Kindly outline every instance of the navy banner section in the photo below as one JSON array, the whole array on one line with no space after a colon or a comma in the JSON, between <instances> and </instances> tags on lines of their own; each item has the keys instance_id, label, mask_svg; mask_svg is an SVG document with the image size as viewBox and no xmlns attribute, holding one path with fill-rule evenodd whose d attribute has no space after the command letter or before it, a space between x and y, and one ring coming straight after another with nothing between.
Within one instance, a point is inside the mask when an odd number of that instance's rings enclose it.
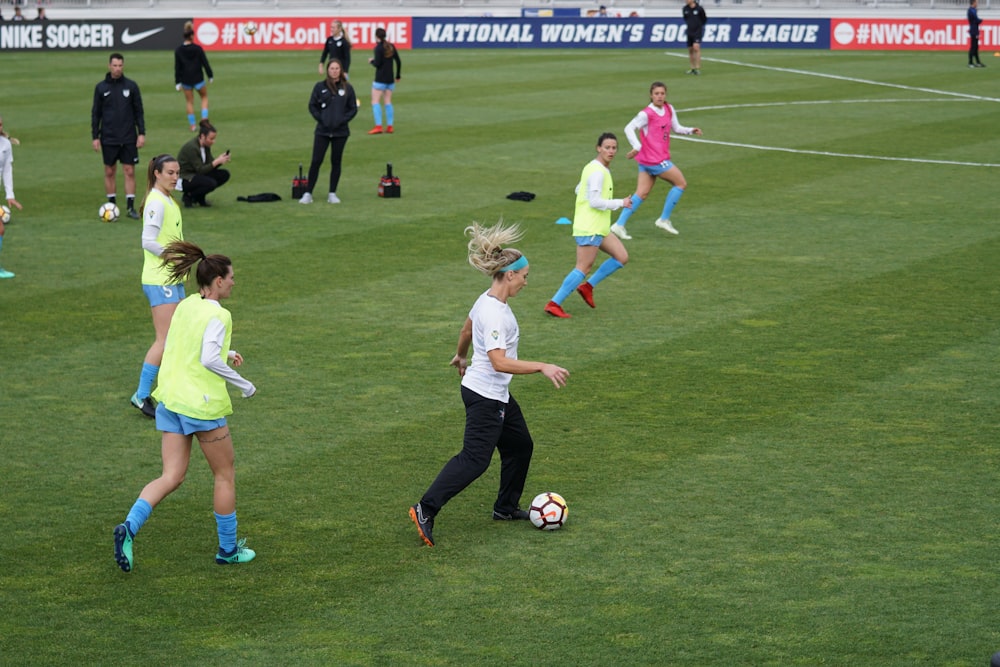
<instances>
[{"instance_id":1,"label":"navy banner section","mask_svg":"<svg viewBox=\"0 0 1000 667\"><path fill-rule=\"evenodd\" d=\"M686 30L682 19L642 18L507 18L481 18L469 19L412 17L412 48L671 48L686 48ZM722 19L710 19L701 43L712 48L785 48L830 49L830 19L748 19Z\"/></svg>"}]
</instances>

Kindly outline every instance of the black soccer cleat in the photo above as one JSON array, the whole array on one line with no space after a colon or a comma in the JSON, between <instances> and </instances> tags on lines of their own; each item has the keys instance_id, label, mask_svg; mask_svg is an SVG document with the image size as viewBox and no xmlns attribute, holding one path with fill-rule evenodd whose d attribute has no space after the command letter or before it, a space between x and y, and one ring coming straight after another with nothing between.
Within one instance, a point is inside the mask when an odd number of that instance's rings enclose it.
<instances>
[{"instance_id":1,"label":"black soccer cleat","mask_svg":"<svg viewBox=\"0 0 1000 667\"><path fill-rule=\"evenodd\" d=\"M434 543L432 534L434 518L426 516L420 504L418 503L409 509L409 515L411 519L417 527L421 538L427 545L433 547Z\"/></svg>"},{"instance_id":2,"label":"black soccer cleat","mask_svg":"<svg viewBox=\"0 0 1000 667\"><path fill-rule=\"evenodd\" d=\"M520 509L516 509L512 512L508 513L502 513L494 510L492 514L493 520L500 521L529 520L529 514L527 511Z\"/></svg>"}]
</instances>

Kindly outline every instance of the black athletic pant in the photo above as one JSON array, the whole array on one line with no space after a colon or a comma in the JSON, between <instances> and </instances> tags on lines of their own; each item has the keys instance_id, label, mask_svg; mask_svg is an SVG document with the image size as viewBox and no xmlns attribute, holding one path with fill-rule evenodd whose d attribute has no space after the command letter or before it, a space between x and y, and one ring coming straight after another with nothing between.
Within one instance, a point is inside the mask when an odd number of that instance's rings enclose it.
<instances>
[{"instance_id":1,"label":"black athletic pant","mask_svg":"<svg viewBox=\"0 0 1000 667\"><path fill-rule=\"evenodd\" d=\"M968 54L970 66L972 64L981 62L979 58L979 36L970 37L970 46Z\"/></svg>"},{"instance_id":2,"label":"black athletic pant","mask_svg":"<svg viewBox=\"0 0 1000 667\"><path fill-rule=\"evenodd\" d=\"M460 391L466 408L466 423L463 450L447 462L420 501L421 506L427 515L433 516L451 499L483 474L490 465L494 449L499 449L501 461L500 484L493 511L508 514L516 510L524 488L533 450L533 442L519 405L512 395L507 403L485 398L463 386Z\"/></svg>"},{"instance_id":3,"label":"black athletic pant","mask_svg":"<svg viewBox=\"0 0 1000 667\"><path fill-rule=\"evenodd\" d=\"M199 203L203 203L208 194L225 184L230 179L230 173L226 170L216 168L207 174L196 174L189 180L184 180L182 187L183 195L184 199Z\"/></svg>"},{"instance_id":4,"label":"black athletic pant","mask_svg":"<svg viewBox=\"0 0 1000 667\"><path fill-rule=\"evenodd\" d=\"M329 146L331 168L329 193L335 193L340 181L342 158L348 136L332 137L316 134L314 140L313 153L308 175L308 192L311 194L318 178L320 168L326 152Z\"/></svg>"}]
</instances>

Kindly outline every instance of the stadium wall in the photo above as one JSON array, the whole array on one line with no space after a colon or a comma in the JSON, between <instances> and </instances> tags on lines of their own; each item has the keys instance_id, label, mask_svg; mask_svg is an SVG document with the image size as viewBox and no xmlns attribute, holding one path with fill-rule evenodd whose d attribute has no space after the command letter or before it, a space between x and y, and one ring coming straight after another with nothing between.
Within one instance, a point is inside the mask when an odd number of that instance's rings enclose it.
<instances>
[{"instance_id":1,"label":"stadium wall","mask_svg":"<svg viewBox=\"0 0 1000 667\"><path fill-rule=\"evenodd\" d=\"M685 28L681 18L585 18L539 17L503 18L356 16L342 18L353 44L358 48L373 47L375 28L385 26L389 39L401 49L451 48L685 48ZM965 19L844 17L819 18L716 17L708 24L703 43L710 48L774 48L842 50L965 50L969 46ZM0 24L0 50L80 50L175 49L186 18L159 19L129 19L7 22ZM329 31L330 14L307 17L239 16L195 16L196 40L207 49L219 51L321 50ZM981 26L980 46L984 50L1000 49L1000 24L988 21Z\"/></svg>"}]
</instances>

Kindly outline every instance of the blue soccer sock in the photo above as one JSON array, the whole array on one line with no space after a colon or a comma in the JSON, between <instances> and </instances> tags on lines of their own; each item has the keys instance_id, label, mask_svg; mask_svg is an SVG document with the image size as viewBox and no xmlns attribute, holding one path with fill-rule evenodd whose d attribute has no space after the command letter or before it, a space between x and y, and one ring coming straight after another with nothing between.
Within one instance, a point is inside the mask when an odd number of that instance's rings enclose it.
<instances>
[{"instance_id":1,"label":"blue soccer sock","mask_svg":"<svg viewBox=\"0 0 1000 667\"><path fill-rule=\"evenodd\" d=\"M0 236L0 251L2 251L3 240L3 236Z\"/></svg>"},{"instance_id":2,"label":"blue soccer sock","mask_svg":"<svg viewBox=\"0 0 1000 667\"><path fill-rule=\"evenodd\" d=\"M623 208L615 224L625 226L631 215L640 207L644 200L636 194L631 195L632 208Z\"/></svg>"},{"instance_id":3,"label":"blue soccer sock","mask_svg":"<svg viewBox=\"0 0 1000 667\"><path fill-rule=\"evenodd\" d=\"M204 120L208 119L209 115L209 111L208 108L202 108L201 111L201 119Z\"/></svg>"},{"instance_id":4,"label":"blue soccer sock","mask_svg":"<svg viewBox=\"0 0 1000 667\"><path fill-rule=\"evenodd\" d=\"M586 277L584 273L574 268L565 278L560 288L551 300L557 304L561 304L569 294L570 294L583 282Z\"/></svg>"},{"instance_id":5,"label":"blue soccer sock","mask_svg":"<svg viewBox=\"0 0 1000 667\"><path fill-rule=\"evenodd\" d=\"M222 554L230 554L236 549L237 541L237 524L236 511L228 515L222 515L214 513L217 523L217 529L219 541L219 549Z\"/></svg>"},{"instance_id":6,"label":"blue soccer sock","mask_svg":"<svg viewBox=\"0 0 1000 667\"><path fill-rule=\"evenodd\" d=\"M128 514L125 521L133 537L137 534L143 525L148 519L153 509L151 505L145 500L139 497L135 502Z\"/></svg>"},{"instance_id":7,"label":"blue soccer sock","mask_svg":"<svg viewBox=\"0 0 1000 667\"><path fill-rule=\"evenodd\" d=\"M674 208L681 198L684 193L683 189L676 186L673 186L669 192L662 211L661 219L668 220Z\"/></svg>"},{"instance_id":8,"label":"blue soccer sock","mask_svg":"<svg viewBox=\"0 0 1000 667\"><path fill-rule=\"evenodd\" d=\"M376 103L372 105L372 109L374 118L374 122L376 126L382 125L382 110L381 105Z\"/></svg>"},{"instance_id":9,"label":"blue soccer sock","mask_svg":"<svg viewBox=\"0 0 1000 667\"><path fill-rule=\"evenodd\" d=\"M156 379L159 371L159 366L154 366L147 363L143 363L138 388L136 394L139 400L150 396L152 390L152 386Z\"/></svg>"},{"instance_id":10,"label":"blue soccer sock","mask_svg":"<svg viewBox=\"0 0 1000 667\"><path fill-rule=\"evenodd\" d=\"M189 113L191 114L187 114L187 119L190 127L191 126L195 126L195 117L194 113Z\"/></svg>"},{"instance_id":11,"label":"blue soccer sock","mask_svg":"<svg viewBox=\"0 0 1000 667\"><path fill-rule=\"evenodd\" d=\"M392 104L385 104L386 122L388 126L393 126L394 122L394 108Z\"/></svg>"},{"instance_id":12,"label":"blue soccer sock","mask_svg":"<svg viewBox=\"0 0 1000 667\"><path fill-rule=\"evenodd\" d=\"M616 271L624 266L623 264L616 259L612 257L605 260L591 277L588 281L592 286L595 286Z\"/></svg>"}]
</instances>

